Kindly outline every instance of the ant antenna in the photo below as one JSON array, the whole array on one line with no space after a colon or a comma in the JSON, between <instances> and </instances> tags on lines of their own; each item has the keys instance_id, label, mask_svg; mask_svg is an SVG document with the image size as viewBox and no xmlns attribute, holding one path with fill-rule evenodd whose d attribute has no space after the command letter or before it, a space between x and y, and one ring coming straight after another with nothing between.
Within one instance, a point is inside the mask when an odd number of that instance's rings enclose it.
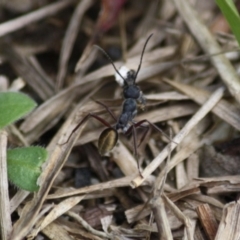
<instances>
[{"instance_id":1,"label":"ant antenna","mask_svg":"<svg viewBox=\"0 0 240 240\"><path fill-rule=\"evenodd\" d=\"M150 38L152 37L153 33L148 37L148 38L145 43L143 48L141 56L139 65L137 71L135 75L135 79L136 79L141 67L143 57L146 46Z\"/></svg>"},{"instance_id":2,"label":"ant antenna","mask_svg":"<svg viewBox=\"0 0 240 240\"><path fill-rule=\"evenodd\" d=\"M126 81L124 77L123 77L117 69L116 66L115 66L113 61L107 53L100 47L96 45L93 46L97 47L102 53L104 53L109 60L113 66L113 67L118 74L124 81L125 83Z\"/></svg>"},{"instance_id":3,"label":"ant antenna","mask_svg":"<svg viewBox=\"0 0 240 240\"><path fill-rule=\"evenodd\" d=\"M126 80L117 69L116 66L115 66L113 61L110 57L102 48L97 45L93 45L97 48L107 57L115 70L118 74L123 80L125 83L126 81ZM136 79L141 67L142 63L142 61L144 53L146 47L148 42L152 36L154 34L151 34L147 39L145 43L142 51L139 65L136 73L134 79Z\"/></svg>"}]
</instances>

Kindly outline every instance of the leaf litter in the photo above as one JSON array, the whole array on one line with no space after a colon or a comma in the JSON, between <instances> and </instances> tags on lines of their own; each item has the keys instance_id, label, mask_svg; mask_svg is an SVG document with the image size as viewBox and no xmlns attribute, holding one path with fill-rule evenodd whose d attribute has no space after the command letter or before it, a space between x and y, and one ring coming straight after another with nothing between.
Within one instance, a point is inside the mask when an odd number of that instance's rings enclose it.
<instances>
[{"instance_id":1,"label":"leaf litter","mask_svg":"<svg viewBox=\"0 0 240 240\"><path fill-rule=\"evenodd\" d=\"M238 239L240 234L239 223L239 137L240 124L239 89L239 52L236 48L236 42L220 12L213 1L192 1L193 7L188 1L174 0L173 4L168 1L122 1L57 1L53 3L47 0L30 5L27 1L21 5L2 3L0 31L1 86L13 86L21 78L24 82L17 90L28 94L38 101L39 106L21 122L8 129L9 145L18 146L29 144L45 146L49 153L49 158L38 181L41 189L33 195L10 186L9 197L12 226L6 226L6 232L11 232L11 239L33 238L54 239L214 239ZM137 129L138 160L141 166L141 177L138 171L132 136L119 135L118 143L110 153L103 157L98 154L96 141L105 127L92 117L73 132L78 123L89 113L95 113L110 124L116 124L103 106L98 105L94 100L100 100L118 117L123 100L121 89L114 80L115 72L111 64L93 45L98 45L108 53L118 69L123 65L136 70L138 66L143 46L148 36L154 33L147 46L137 81L148 101L144 111L139 109L135 121L146 119L160 128L166 134L162 135L151 126L144 139L144 127Z\"/></svg>"}]
</instances>

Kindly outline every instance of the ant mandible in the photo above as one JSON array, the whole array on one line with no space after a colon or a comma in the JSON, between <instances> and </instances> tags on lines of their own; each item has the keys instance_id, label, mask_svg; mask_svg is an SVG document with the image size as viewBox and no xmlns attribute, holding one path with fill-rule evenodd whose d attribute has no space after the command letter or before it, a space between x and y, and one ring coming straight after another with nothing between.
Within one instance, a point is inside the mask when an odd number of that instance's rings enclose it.
<instances>
[{"instance_id":1,"label":"ant mandible","mask_svg":"<svg viewBox=\"0 0 240 240\"><path fill-rule=\"evenodd\" d=\"M150 127L142 124L147 123L159 132L163 133L161 129L160 129L154 124L145 119L138 122L134 122L133 120L137 113L138 103L142 109L146 106L146 101L144 96L140 88L136 83L136 79L141 67L143 57L146 46L153 33L147 39L145 43L142 51L139 65L137 71L131 70L127 71L125 77L118 71L112 60L109 56L103 49L98 46L96 46L99 50L105 54L110 61L117 74L121 77L121 81L117 80L123 89L123 93L124 101L122 106L122 110L120 115L117 119L113 113L104 103L97 101L96 102L104 107L109 113L116 123L116 125L112 127L109 123L102 118L97 115L93 113L87 114L72 131L68 139L64 144L68 142L74 132L87 120L91 117L95 118L97 120L107 127L100 135L98 142L98 150L100 155L104 155L115 147L118 139L118 131L120 130L127 135L133 132L134 151L134 155L137 156L137 146L136 141L137 137L136 130L137 127L145 127L146 130L142 137L138 146L142 143ZM138 161L138 169L141 176L140 167Z\"/></svg>"}]
</instances>

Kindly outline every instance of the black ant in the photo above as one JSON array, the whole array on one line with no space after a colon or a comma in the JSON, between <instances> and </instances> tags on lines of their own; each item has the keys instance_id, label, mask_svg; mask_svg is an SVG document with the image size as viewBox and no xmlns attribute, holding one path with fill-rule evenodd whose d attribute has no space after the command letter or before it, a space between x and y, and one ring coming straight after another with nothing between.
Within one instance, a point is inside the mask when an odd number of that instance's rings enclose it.
<instances>
[{"instance_id":1,"label":"black ant","mask_svg":"<svg viewBox=\"0 0 240 240\"><path fill-rule=\"evenodd\" d=\"M147 123L159 132L164 133L158 127L147 120L142 120L138 122L134 122L133 120L137 113L138 103L143 109L146 104L145 98L140 88L136 83L136 79L139 72L141 68L142 61L145 49L148 42L152 35L152 33L147 39L145 43L142 51L139 65L137 71L131 70L127 71L126 77L123 77L121 73L117 69L114 64L112 60L105 51L101 48L97 46L107 57L110 61L117 74L121 77L123 81L120 85L122 85L123 89L123 94L124 100L121 113L119 117L120 118L116 118L112 111L107 107L104 103L97 101L96 102L104 107L109 113L117 124L113 127L106 121L104 119L93 113L87 114L73 130L68 139L64 144L68 142L68 141L72 135L88 118L93 117L107 127L100 135L98 142L98 148L100 155L104 155L115 147L118 139L118 131L120 130L127 135L133 132L134 150L134 155L137 156L137 148L141 144L145 137L150 127L142 124ZM136 130L137 127L142 127L147 128L140 141L139 145L137 146L136 141L137 137ZM141 175L139 163L138 162L138 167L140 175Z\"/></svg>"}]
</instances>

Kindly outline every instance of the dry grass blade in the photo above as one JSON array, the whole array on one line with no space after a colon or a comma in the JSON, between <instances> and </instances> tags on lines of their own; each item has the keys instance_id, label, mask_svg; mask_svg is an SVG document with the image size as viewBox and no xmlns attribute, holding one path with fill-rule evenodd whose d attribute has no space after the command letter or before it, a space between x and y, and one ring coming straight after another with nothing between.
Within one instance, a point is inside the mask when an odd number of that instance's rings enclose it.
<instances>
[{"instance_id":1,"label":"dry grass blade","mask_svg":"<svg viewBox=\"0 0 240 240\"><path fill-rule=\"evenodd\" d=\"M10 204L8 188L7 166L7 133L3 131L0 131L0 186L1 184L0 191L0 226L1 232L0 230L1 238L3 240L8 240L11 234L12 229L12 225L10 209Z\"/></svg>"},{"instance_id":2,"label":"dry grass blade","mask_svg":"<svg viewBox=\"0 0 240 240\"><path fill-rule=\"evenodd\" d=\"M225 204L223 204L218 200L213 197L208 196L204 195L193 195L189 196L190 199L194 199L200 201L204 203L206 203L212 206L216 207L220 209L223 209L224 205Z\"/></svg>"},{"instance_id":3,"label":"dry grass blade","mask_svg":"<svg viewBox=\"0 0 240 240\"><path fill-rule=\"evenodd\" d=\"M197 188L202 187L202 188L206 194L220 194L232 192L238 192L240 188L240 178L237 174L232 176L217 177L209 178L197 178L189 184L183 188L180 192L187 192L192 191ZM168 195L168 197L173 195L174 197L175 193L172 193ZM217 206L220 207L222 206Z\"/></svg>"},{"instance_id":4,"label":"dry grass blade","mask_svg":"<svg viewBox=\"0 0 240 240\"><path fill-rule=\"evenodd\" d=\"M240 226L239 222L240 210L240 205L239 201L235 202L232 202L228 204L224 207L223 212L222 218L219 226L217 234L215 239L218 240L236 240L240 238Z\"/></svg>"},{"instance_id":5,"label":"dry grass blade","mask_svg":"<svg viewBox=\"0 0 240 240\"><path fill-rule=\"evenodd\" d=\"M152 209L152 214L154 217L158 230L158 232L160 239L173 239L173 238L169 221L169 219L167 216L165 204L163 200L163 195L164 187L166 180L167 177L169 164L171 156L171 151L170 146L169 144L169 149L168 156L164 170L163 178L159 175L156 180L154 187L153 193L153 197L150 201L151 211Z\"/></svg>"},{"instance_id":6,"label":"dry grass blade","mask_svg":"<svg viewBox=\"0 0 240 240\"><path fill-rule=\"evenodd\" d=\"M29 192L24 190L19 190L14 196L11 200L10 204L11 206L11 213L13 213L19 206L29 194Z\"/></svg>"},{"instance_id":7,"label":"dry grass blade","mask_svg":"<svg viewBox=\"0 0 240 240\"><path fill-rule=\"evenodd\" d=\"M198 122L216 105L218 101L222 98L224 90L223 88L219 88L218 90L213 93L209 99L187 123L178 134L178 135L174 137L172 143L170 143L171 145L171 151L176 148L176 143L179 144ZM140 185L146 178L147 177L160 165L167 156L168 152L168 146L164 148L164 149L144 170L142 173L143 178L139 176L140 177L138 177L132 181L133 187L136 187Z\"/></svg>"},{"instance_id":8,"label":"dry grass blade","mask_svg":"<svg viewBox=\"0 0 240 240\"><path fill-rule=\"evenodd\" d=\"M60 226L60 227L64 226L64 228L67 232L69 236L75 235L74 236L76 236L77 235L79 239L83 238L89 239L87 238L94 240L101 240L103 239L89 232L85 231L85 229L79 227L79 223L75 222L70 222L65 219L61 218L62 219L57 219L56 221L51 224L50 223L50 227L54 224ZM45 233L46 228L42 231ZM75 239L77 237L73 238Z\"/></svg>"},{"instance_id":9,"label":"dry grass blade","mask_svg":"<svg viewBox=\"0 0 240 240\"><path fill-rule=\"evenodd\" d=\"M42 232L50 239L58 239L71 240L75 240L76 238L70 235L68 231L60 224L53 222L44 229L43 230Z\"/></svg>"},{"instance_id":10,"label":"dry grass blade","mask_svg":"<svg viewBox=\"0 0 240 240\"><path fill-rule=\"evenodd\" d=\"M145 95L146 99L149 100L185 100L190 98L186 96L177 92L173 91L170 92L167 92L155 94L151 94Z\"/></svg>"},{"instance_id":11,"label":"dry grass blade","mask_svg":"<svg viewBox=\"0 0 240 240\"><path fill-rule=\"evenodd\" d=\"M124 145L120 142L119 141L118 146L116 146L112 154L113 154L113 159L115 162L119 167L126 177L127 176L136 176L138 172L137 163L135 159L134 159L132 155Z\"/></svg>"},{"instance_id":12,"label":"dry grass blade","mask_svg":"<svg viewBox=\"0 0 240 240\"><path fill-rule=\"evenodd\" d=\"M196 210L198 214L199 218L204 229L206 234L210 240L214 240L215 238L218 226L217 222L209 205L207 204L201 204L203 205L199 205Z\"/></svg>"},{"instance_id":13,"label":"dry grass blade","mask_svg":"<svg viewBox=\"0 0 240 240\"><path fill-rule=\"evenodd\" d=\"M187 189L184 188L175 192L167 194L167 197L172 200L171 201L175 202L185 197L190 195L190 196L195 194L199 194L200 193L200 189L199 188L194 186L193 188L192 186Z\"/></svg>"},{"instance_id":14,"label":"dry grass blade","mask_svg":"<svg viewBox=\"0 0 240 240\"><path fill-rule=\"evenodd\" d=\"M142 204L132 208L125 211L126 219L127 217L127 222L131 224L132 223L133 223L138 220L142 219L147 216L150 215L151 211L151 209L147 204L146 206Z\"/></svg>"},{"instance_id":15,"label":"dry grass blade","mask_svg":"<svg viewBox=\"0 0 240 240\"><path fill-rule=\"evenodd\" d=\"M70 196L81 194L84 194L98 191L100 188L100 191L102 191L106 189L129 186L129 182L132 178L132 176L127 176L129 177L125 177L115 180L114 180L107 182L102 183L93 185L78 189L67 189L67 190L62 192L60 191L55 194L52 194L48 195L48 199L53 199Z\"/></svg>"},{"instance_id":16,"label":"dry grass blade","mask_svg":"<svg viewBox=\"0 0 240 240\"><path fill-rule=\"evenodd\" d=\"M158 231L159 236L160 234L160 238L158 238L162 240L166 239L171 240L173 239L167 213L166 213L164 201L163 201L162 197L156 197L151 200L151 206L153 213L154 211L154 216L157 223Z\"/></svg>"},{"instance_id":17,"label":"dry grass blade","mask_svg":"<svg viewBox=\"0 0 240 240\"><path fill-rule=\"evenodd\" d=\"M151 119L151 122L154 123L160 122L177 118L190 115L196 112L197 108L195 104L190 103L188 104L173 104L170 106L166 107L162 107L156 110L150 111L146 113L143 113L136 117L137 122L138 121L144 119Z\"/></svg>"}]
</instances>

